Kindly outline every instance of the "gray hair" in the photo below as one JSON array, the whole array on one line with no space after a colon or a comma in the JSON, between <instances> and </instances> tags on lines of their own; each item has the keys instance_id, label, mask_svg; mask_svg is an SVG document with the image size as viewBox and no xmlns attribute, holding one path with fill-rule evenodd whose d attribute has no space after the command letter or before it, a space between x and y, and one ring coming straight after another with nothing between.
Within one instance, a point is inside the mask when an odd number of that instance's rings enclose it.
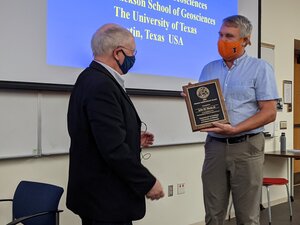
<instances>
[{"instance_id":1,"label":"gray hair","mask_svg":"<svg viewBox=\"0 0 300 225\"><path fill-rule=\"evenodd\" d=\"M94 56L101 56L109 54L111 54L112 51L119 46L123 46L131 43L133 37L130 31L116 24L106 24L102 26L93 34L91 41L91 45L92 51Z\"/></svg>"},{"instance_id":2,"label":"gray hair","mask_svg":"<svg viewBox=\"0 0 300 225\"><path fill-rule=\"evenodd\" d=\"M226 26L239 28L240 32L240 37L243 38L251 35L252 29L252 25L248 18L244 17L246 16L238 15L232 15L234 16L230 16L224 19L223 20L223 24Z\"/></svg>"}]
</instances>

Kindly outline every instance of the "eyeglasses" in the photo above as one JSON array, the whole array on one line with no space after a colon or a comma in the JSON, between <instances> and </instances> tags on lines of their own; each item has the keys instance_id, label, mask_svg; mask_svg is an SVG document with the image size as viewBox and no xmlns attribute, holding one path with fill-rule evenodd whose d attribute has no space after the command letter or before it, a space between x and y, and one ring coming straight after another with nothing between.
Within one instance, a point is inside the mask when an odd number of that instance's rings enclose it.
<instances>
[{"instance_id":1,"label":"eyeglasses","mask_svg":"<svg viewBox=\"0 0 300 225\"><path fill-rule=\"evenodd\" d=\"M141 121L141 134L145 134L147 131L147 124L145 122Z\"/></svg>"},{"instance_id":2,"label":"eyeglasses","mask_svg":"<svg viewBox=\"0 0 300 225\"><path fill-rule=\"evenodd\" d=\"M143 160L147 160L151 158L151 153L147 152L149 153L142 153L141 151L141 157Z\"/></svg>"},{"instance_id":3,"label":"eyeglasses","mask_svg":"<svg viewBox=\"0 0 300 225\"><path fill-rule=\"evenodd\" d=\"M147 131L147 124L145 122L141 121L141 133L142 135L146 133ZM151 153L147 152L149 153L145 153L141 152L141 157L143 160L147 160L150 159L151 155Z\"/></svg>"},{"instance_id":4,"label":"eyeglasses","mask_svg":"<svg viewBox=\"0 0 300 225\"><path fill-rule=\"evenodd\" d=\"M147 124L145 122L141 121L141 136L143 136L147 131ZM145 141L141 143L141 147L142 146L144 145L146 140L143 140Z\"/></svg>"},{"instance_id":5,"label":"eyeglasses","mask_svg":"<svg viewBox=\"0 0 300 225\"><path fill-rule=\"evenodd\" d=\"M121 46L116 47L119 48L123 48L133 52L134 57L137 53L137 50L135 49L125 48L127 47Z\"/></svg>"}]
</instances>

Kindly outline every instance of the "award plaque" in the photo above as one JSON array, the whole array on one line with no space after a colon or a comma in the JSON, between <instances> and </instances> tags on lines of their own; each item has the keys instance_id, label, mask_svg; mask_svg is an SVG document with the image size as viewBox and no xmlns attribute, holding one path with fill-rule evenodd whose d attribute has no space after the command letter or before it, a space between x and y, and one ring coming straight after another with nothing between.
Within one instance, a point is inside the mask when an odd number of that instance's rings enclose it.
<instances>
[{"instance_id":1,"label":"award plaque","mask_svg":"<svg viewBox=\"0 0 300 225\"><path fill-rule=\"evenodd\" d=\"M197 131L206 128L213 127L212 122L229 123L228 115L227 112L219 81L218 79L215 79L204 82L183 86L183 91L186 95L185 99L192 128L193 131Z\"/></svg>"}]
</instances>

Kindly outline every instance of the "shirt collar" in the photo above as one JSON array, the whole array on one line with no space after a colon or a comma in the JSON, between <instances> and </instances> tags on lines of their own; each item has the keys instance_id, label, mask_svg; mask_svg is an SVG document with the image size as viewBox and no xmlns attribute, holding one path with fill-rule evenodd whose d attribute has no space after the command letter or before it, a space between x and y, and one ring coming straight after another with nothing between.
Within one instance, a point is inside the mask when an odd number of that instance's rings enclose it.
<instances>
[{"instance_id":1,"label":"shirt collar","mask_svg":"<svg viewBox=\"0 0 300 225\"><path fill-rule=\"evenodd\" d=\"M235 67L236 66L247 57L247 54L245 50L244 54L235 60L234 59L233 66ZM224 60L222 60L224 68L225 67L227 67L227 66Z\"/></svg>"},{"instance_id":2,"label":"shirt collar","mask_svg":"<svg viewBox=\"0 0 300 225\"><path fill-rule=\"evenodd\" d=\"M125 86L125 79L115 70L109 66L99 61L95 60L94 61L100 64L107 69L116 80L119 84L124 90L125 91L126 91Z\"/></svg>"}]
</instances>

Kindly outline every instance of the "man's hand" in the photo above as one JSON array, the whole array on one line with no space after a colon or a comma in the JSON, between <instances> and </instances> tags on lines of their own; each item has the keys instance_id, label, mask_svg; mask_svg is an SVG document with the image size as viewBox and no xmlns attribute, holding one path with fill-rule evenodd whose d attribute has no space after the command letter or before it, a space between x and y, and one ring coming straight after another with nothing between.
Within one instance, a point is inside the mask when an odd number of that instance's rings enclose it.
<instances>
[{"instance_id":1,"label":"man's hand","mask_svg":"<svg viewBox=\"0 0 300 225\"><path fill-rule=\"evenodd\" d=\"M181 92L180 95L185 98L186 97L188 96L183 92ZM192 85L191 81L190 83L189 81L188 85Z\"/></svg>"},{"instance_id":2,"label":"man's hand","mask_svg":"<svg viewBox=\"0 0 300 225\"><path fill-rule=\"evenodd\" d=\"M229 124L225 124L217 122L212 122L212 123L214 127L201 129L200 131L203 132L213 132L224 135L234 135L238 133L235 127L234 127Z\"/></svg>"},{"instance_id":3,"label":"man's hand","mask_svg":"<svg viewBox=\"0 0 300 225\"><path fill-rule=\"evenodd\" d=\"M150 147L148 146L153 145L154 139L154 135L152 133L148 132L142 132L141 137L141 147L143 148Z\"/></svg>"},{"instance_id":4,"label":"man's hand","mask_svg":"<svg viewBox=\"0 0 300 225\"><path fill-rule=\"evenodd\" d=\"M271 122L275 120L276 118L276 103L278 103L274 100L269 100L265 101L260 101L258 102L259 108L260 109L257 113L233 127L232 125L228 124L224 124L216 122L212 123L214 127L210 128L201 129L200 131L207 132L214 132L219 134L231 136L239 134L243 132L244 132L255 129Z\"/></svg>"},{"instance_id":5,"label":"man's hand","mask_svg":"<svg viewBox=\"0 0 300 225\"><path fill-rule=\"evenodd\" d=\"M165 196L164 195L163 189L159 181L157 179L154 185L150 191L146 194L146 197L152 200L157 200Z\"/></svg>"}]
</instances>

